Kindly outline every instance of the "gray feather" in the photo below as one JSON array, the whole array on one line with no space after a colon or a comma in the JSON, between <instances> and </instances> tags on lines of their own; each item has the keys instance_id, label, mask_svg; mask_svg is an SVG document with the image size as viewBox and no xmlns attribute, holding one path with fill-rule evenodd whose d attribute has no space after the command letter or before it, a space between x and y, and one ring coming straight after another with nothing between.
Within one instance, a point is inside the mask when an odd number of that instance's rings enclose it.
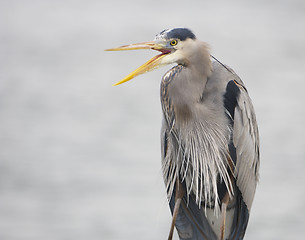
<instances>
[{"instance_id":1,"label":"gray feather","mask_svg":"<svg viewBox=\"0 0 305 240\"><path fill-rule=\"evenodd\" d=\"M200 78L192 73L191 69L183 65L179 65L171 69L163 78L161 85L161 100L164 117L161 133L162 148L162 162L163 174L169 200L174 201L175 181L178 179L184 184L186 193L184 200L184 208L180 210L176 225L180 239L202 239L203 233L210 239L215 239L219 234L216 227L220 210L220 198L218 194L218 186L219 182L223 183L229 194L232 212L226 215L230 217L225 239L242 239L246 228L258 178L259 155L258 150L258 132L252 104L241 80L232 70L217 62L213 62L211 74ZM235 80L237 85L241 89L233 115L229 118L224 107L223 98L227 85L230 80ZM231 174L227 158L230 157L228 147L232 140L236 151L236 165ZM194 217L200 226L193 223ZM229 124L234 117L234 124ZM189 234L192 238L184 238ZM230 177L233 173L234 182ZM243 218L243 222L238 221Z\"/></svg>"}]
</instances>

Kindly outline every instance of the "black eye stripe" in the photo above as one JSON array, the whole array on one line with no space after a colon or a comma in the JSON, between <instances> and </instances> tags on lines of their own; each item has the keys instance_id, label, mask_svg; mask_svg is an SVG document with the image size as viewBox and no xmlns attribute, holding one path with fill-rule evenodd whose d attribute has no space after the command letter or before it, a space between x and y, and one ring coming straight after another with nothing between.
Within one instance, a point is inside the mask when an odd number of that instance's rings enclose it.
<instances>
[{"instance_id":1,"label":"black eye stripe","mask_svg":"<svg viewBox=\"0 0 305 240\"><path fill-rule=\"evenodd\" d=\"M156 35L155 39L163 39L167 40L172 39L176 39L182 41L183 41L189 38L195 40L196 38L192 31L186 28L174 28L172 29L166 29L161 32L160 33Z\"/></svg>"},{"instance_id":2,"label":"black eye stripe","mask_svg":"<svg viewBox=\"0 0 305 240\"><path fill-rule=\"evenodd\" d=\"M166 34L165 38L170 39L178 39L182 41L186 40L187 38L196 39L195 35L192 32L192 31L186 28L176 28L169 30Z\"/></svg>"}]
</instances>

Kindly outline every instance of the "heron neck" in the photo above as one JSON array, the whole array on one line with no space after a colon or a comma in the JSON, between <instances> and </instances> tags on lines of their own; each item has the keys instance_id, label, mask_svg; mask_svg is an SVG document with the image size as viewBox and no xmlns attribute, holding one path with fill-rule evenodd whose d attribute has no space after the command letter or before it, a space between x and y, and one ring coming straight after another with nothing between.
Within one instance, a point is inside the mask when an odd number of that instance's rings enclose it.
<instances>
[{"instance_id":1,"label":"heron neck","mask_svg":"<svg viewBox=\"0 0 305 240\"><path fill-rule=\"evenodd\" d=\"M187 60L182 71L171 84L176 91L173 95L178 95L174 97L177 97L180 101L184 101L187 103L192 104L200 99L205 88L206 83L209 76L211 76L212 70L212 62L210 57L209 48L207 44L198 40L197 42L192 42L193 45L187 47L190 49L187 57Z\"/></svg>"},{"instance_id":2,"label":"heron neck","mask_svg":"<svg viewBox=\"0 0 305 240\"><path fill-rule=\"evenodd\" d=\"M161 86L161 100L163 104L164 110L167 111L167 115L171 116L175 116L176 122L178 124L182 124L186 123L193 118L194 114L194 106L201 101L200 99L204 91L208 76L209 76L209 71L202 71L202 69L206 68L205 64L210 64L208 62L201 65L191 66L190 65L186 66L180 65L176 66L169 71L164 77ZM198 66L198 69L194 68Z\"/></svg>"}]
</instances>

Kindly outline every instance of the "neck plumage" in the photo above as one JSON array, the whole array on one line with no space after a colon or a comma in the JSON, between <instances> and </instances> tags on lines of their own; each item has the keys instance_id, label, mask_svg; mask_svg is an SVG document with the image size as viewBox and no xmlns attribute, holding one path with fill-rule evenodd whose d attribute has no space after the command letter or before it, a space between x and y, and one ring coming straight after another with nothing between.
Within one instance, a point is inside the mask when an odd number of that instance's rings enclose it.
<instances>
[{"instance_id":1,"label":"neck plumage","mask_svg":"<svg viewBox=\"0 0 305 240\"><path fill-rule=\"evenodd\" d=\"M182 123L187 121L192 117L194 105L195 103L199 102L205 87L208 78L211 74L212 70L212 65L209 52L208 47L204 42L194 41L189 41L185 47L188 51L183 53L184 57L184 61L177 66L171 69L163 78L163 83L168 78L168 84L166 84L167 97L171 98L170 99L171 105L172 110L174 110L177 123Z\"/></svg>"}]
</instances>

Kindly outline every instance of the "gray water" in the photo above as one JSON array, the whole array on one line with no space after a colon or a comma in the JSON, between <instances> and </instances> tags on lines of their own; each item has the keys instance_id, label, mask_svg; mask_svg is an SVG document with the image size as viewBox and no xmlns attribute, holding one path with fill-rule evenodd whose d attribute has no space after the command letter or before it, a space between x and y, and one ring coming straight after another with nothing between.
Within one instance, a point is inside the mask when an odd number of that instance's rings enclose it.
<instances>
[{"instance_id":1,"label":"gray water","mask_svg":"<svg viewBox=\"0 0 305 240\"><path fill-rule=\"evenodd\" d=\"M305 2L301 0L273 1L269 0L247 1L95 1L29 1L2 0L0 7L0 240L12 240L151 239L166 239L169 230L170 216L161 174L159 132L161 121L161 110L159 100L159 86L161 77L169 66L141 76L128 83L117 87L110 86L153 56L156 52L148 51L120 52L104 52L103 49L130 43L152 40L157 33L166 28L185 26L193 29L197 36L211 45L213 55L233 68L244 80L255 105L261 136L261 175L245 239L304 239L305 227L305 176L304 172L305 162L305 98L304 94L305 38Z\"/></svg>"}]
</instances>

